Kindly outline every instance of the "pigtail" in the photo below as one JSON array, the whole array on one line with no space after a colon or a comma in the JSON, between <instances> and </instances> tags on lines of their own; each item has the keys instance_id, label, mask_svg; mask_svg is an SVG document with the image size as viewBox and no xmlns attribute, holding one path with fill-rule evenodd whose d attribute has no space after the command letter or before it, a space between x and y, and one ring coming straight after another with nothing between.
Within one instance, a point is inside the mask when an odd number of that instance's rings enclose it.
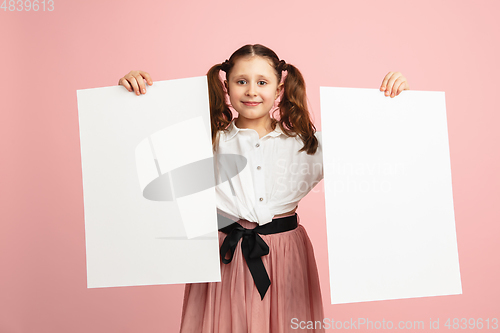
<instances>
[{"instance_id":1,"label":"pigtail","mask_svg":"<svg viewBox=\"0 0 500 333\"><path fill-rule=\"evenodd\" d=\"M213 150L215 153L218 139L218 132L225 129L232 121L232 113L227 105L225 101L225 93L219 75L222 68L222 64L218 64L211 67L207 74L209 98L211 125L211 131Z\"/></svg>"},{"instance_id":2,"label":"pigtail","mask_svg":"<svg viewBox=\"0 0 500 333\"><path fill-rule=\"evenodd\" d=\"M288 72L284 82L284 90L283 95L279 104L280 114L280 118L279 122L285 134L291 136L299 136L305 145L298 151L305 151L309 154L314 154L318 146L318 141L315 135L316 129L311 120L307 105L305 82L301 73L294 65L286 64L283 60L280 64L281 69Z\"/></svg>"}]
</instances>

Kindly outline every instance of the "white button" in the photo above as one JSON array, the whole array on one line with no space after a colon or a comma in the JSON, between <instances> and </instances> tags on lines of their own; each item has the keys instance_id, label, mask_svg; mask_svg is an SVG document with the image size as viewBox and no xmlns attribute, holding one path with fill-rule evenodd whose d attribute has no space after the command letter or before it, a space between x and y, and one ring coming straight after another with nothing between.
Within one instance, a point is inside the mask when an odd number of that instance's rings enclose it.
<instances>
[{"instance_id":1,"label":"white button","mask_svg":"<svg viewBox=\"0 0 500 333\"><path fill-rule=\"evenodd\" d=\"M259 197L259 201L263 201L263 200L262 196L260 199Z\"/></svg>"},{"instance_id":2,"label":"white button","mask_svg":"<svg viewBox=\"0 0 500 333\"><path fill-rule=\"evenodd\" d=\"M261 166L257 166L257 169L260 170L261 168Z\"/></svg>"},{"instance_id":3,"label":"white button","mask_svg":"<svg viewBox=\"0 0 500 333\"><path fill-rule=\"evenodd\" d=\"M259 147L261 145L258 143L254 146Z\"/></svg>"}]
</instances>

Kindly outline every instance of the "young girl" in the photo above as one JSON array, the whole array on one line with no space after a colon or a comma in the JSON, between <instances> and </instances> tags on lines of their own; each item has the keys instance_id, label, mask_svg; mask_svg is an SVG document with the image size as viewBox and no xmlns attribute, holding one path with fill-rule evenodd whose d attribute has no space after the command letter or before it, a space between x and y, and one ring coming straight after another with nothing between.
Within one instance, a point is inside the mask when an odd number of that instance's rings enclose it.
<instances>
[{"instance_id":1,"label":"young girl","mask_svg":"<svg viewBox=\"0 0 500 333\"><path fill-rule=\"evenodd\" d=\"M243 46L222 63L214 65L208 72L212 136L217 179L228 179L216 187L218 213L236 222L219 230L219 241L221 248L221 282L186 284L181 326L181 332L212 333L278 333L295 331L293 322L323 322L323 308L319 280L312 245L296 211L299 202L323 177L321 141L311 121L307 105L305 83L298 68L281 60L270 48L258 44ZM137 94L146 93L144 79L151 86L153 82L149 74L142 71L132 71L119 80L120 84ZM390 72L385 77L380 88L386 95L393 97L410 87L400 72ZM236 154L247 159L246 167L233 177L235 165L222 157ZM310 332L325 332L317 324L315 329L300 330ZM222 83L219 74L225 72L226 79ZM231 107L239 114L233 119ZM226 99L229 95L230 107ZM282 80L284 71L287 76Z\"/></svg>"}]
</instances>

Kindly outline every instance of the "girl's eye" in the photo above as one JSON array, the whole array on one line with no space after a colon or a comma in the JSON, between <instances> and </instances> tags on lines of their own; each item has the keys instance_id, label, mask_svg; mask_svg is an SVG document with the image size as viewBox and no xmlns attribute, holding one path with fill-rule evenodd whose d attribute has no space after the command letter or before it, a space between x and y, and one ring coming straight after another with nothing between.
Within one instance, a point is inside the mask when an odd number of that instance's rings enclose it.
<instances>
[{"instance_id":1,"label":"girl's eye","mask_svg":"<svg viewBox=\"0 0 500 333\"><path fill-rule=\"evenodd\" d=\"M247 82L244 80L240 80L236 82L239 84L244 84Z\"/></svg>"},{"instance_id":2,"label":"girl's eye","mask_svg":"<svg viewBox=\"0 0 500 333\"><path fill-rule=\"evenodd\" d=\"M263 85L268 84L264 81L259 81L258 83L261 85Z\"/></svg>"}]
</instances>

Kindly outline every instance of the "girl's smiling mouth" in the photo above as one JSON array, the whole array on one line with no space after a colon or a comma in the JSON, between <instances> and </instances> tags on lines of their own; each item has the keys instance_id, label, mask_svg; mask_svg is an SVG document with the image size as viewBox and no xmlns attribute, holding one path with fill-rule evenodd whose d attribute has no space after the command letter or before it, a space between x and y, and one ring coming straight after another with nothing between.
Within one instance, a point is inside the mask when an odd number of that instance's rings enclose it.
<instances>
[{"instance_id":1,"label":"girl's smiling mouth","mask_svg":"<svg viewBox=\"0 0 500 333\"><path fill-rule=\"evenodd\" d=\"M260 102L244 102L242 103L248 106L256 106L260 104Z\"/></svg>"}]
</instances>

